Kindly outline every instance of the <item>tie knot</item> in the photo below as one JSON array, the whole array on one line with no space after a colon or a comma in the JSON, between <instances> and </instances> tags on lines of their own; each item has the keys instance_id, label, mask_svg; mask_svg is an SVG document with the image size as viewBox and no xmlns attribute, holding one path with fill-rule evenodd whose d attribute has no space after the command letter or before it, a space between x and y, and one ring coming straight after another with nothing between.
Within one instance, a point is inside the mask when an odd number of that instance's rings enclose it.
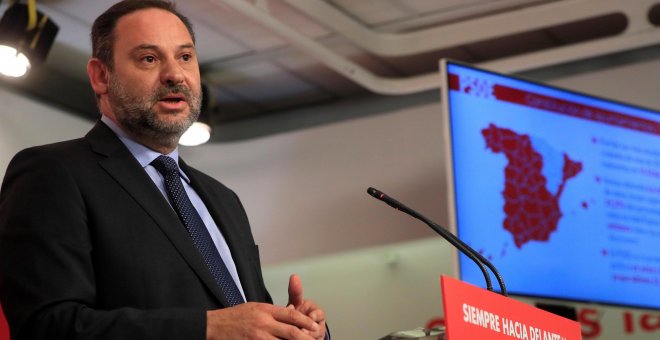
<instances>
[{"instance_id":1,"label":"tie knot","mask_svg":"<svg viewBox=\"0 0 660 340\"><path fill-rule=\"evenodd\" d=\"M175 160L167 156L161 155L154 159L151 163L152 166L164 176L174 173L178 174L178 166Z\"/></svg>"}]
</instances>

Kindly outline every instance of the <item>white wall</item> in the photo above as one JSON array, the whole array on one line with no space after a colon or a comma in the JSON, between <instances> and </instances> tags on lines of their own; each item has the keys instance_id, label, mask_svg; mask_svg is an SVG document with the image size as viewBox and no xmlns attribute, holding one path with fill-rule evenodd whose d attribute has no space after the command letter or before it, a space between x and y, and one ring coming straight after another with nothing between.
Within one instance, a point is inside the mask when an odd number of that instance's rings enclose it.
<instances>
[{"instance_id":1,"label":"white wall","mask_svg":"<svg viewBox=\"0 0 660 340\"><path fill-rule=\"evenodd\" d=\"M375 186L428 213L429 217L442 220L446 214L442 203L444 190L442 165L439 108L438 103L391 113L237 143L203 146L204 153L186 149L184 155L188 162L197 166L236 190L242 198L251 220L254 233L262 250L264 263L274 263L309 256L334 253L346 250L413 239L433 235L425 226L395 211L367 195L366 190L369 186Z\"/></svg>"},{"instance_id":2,"label":"white wall","mask_svg":"<svg viewBox=\"0 0 660 340\"><path fill-rule=\"evenodd\" d=\"M552 84L579 91L582 91L599 96L659 110L660 110L660 60L650 60L595 72L564 77L551 82Z\"/></svg>"},{"instance_id":3,"label":"white wall","mask_svg":"<svg viewBox=\"0 0 660 340\"><path fill-rule=\"evenodd\" d=\"M4 177L5 170L10 160L17 151L27 147L80 137L94 124L66 113L61 110L30 99L5 89L0 89L0 176Z\"/></svg>"},{"instance_id":4,"label":"white wall","mask_svg":"<svg viewBox=\"0 0 660 340\"><path fill-rule=\"evenodd\" d=\"M335 339L373 339L395 330L412 328L423 325L431 318L441 315L438 275L451 272L450 249L423 225L375 200L365 193L367 186L375 186L417 209L438 222L446 223L445 196L439 102L373 116L241 142L217 144L181 150L187 162L205 171L236 190L245 204L266 266L264 273L272 294L281 303L286 301L286 284L290 271L301 274L308 295L321 303L327 311ZM1 176L11 156L24 147L83 135L92 124L38 103L2 90L0 95L0 171ZM553 83L603 96L660 109L660 61L650 61L589 74L577 75ZM598 307L596 316L603 324L603 339L619 339L623 337L623 310ZM638 325L630 339L657 339L660 331L645 331ZM389 259L397 254L401 260L393 266ZM640 317L640 312L635 312L634 320Z\"/></svg>"}]
</instances>

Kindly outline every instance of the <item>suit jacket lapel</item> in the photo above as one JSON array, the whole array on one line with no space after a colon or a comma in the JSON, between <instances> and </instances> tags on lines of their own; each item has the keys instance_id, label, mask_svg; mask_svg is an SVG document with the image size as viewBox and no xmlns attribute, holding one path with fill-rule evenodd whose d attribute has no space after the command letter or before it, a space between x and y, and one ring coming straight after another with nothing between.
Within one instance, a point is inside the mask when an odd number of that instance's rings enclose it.
<instances>
[{"instance_id":1,"label":"suit jacket lapel","mask_svg":"<svg viewBox=\"0 0 660 340\"><path fill-rule=\"evenodd\" d=\"M201 184L194 171L180 158L179 165L188 176L194 189L203 201L216 224L222 233L229 247L240 278L242 287L248 301L253 301L258 300L257 287L253 283L258 282L259 278L255 277L255 270L254 272L255 260L250 256L258 256L252 248L256 248L255 244L246 244L240 236L246 231L241 229L247 227L235 221L236 211L231 206L227 204L228 200L234 199L234 197L218 197L208 190L205 186Z\"/></svg>"},{"instance_id":2,"label":"suit jacket lapel","mask_svg":"<svg viewBox=\"0 0 660 340\"><path fill-rule=\"evenodd\" d=\"M110 129L99 121L86 137L95 152L107 156L99 162L100 166L105 169L152 218L176 248L185 260L223 306L229 305L197 249L194 245L188 233L177 215L138 162Z\"/></svg>"}]
</instances>

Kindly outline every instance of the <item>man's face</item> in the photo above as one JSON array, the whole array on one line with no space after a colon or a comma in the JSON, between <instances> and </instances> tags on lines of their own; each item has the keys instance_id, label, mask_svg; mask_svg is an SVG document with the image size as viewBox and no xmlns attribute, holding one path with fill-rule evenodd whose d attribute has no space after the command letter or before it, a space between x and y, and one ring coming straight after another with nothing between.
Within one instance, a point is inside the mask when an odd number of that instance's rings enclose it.
<instances>
[{"instance_id":1,"label":"man's face","mask_svg":"<svg viewBox=\"0 0 660 340\"><path fill-rule=\"evenodd\" d=\"M113 115L123 128L136 135L153 140L177 140L198 117L201 104L200 74L194 45L186 27L175 15L161 9L148 9L131 13L119 19L114 31L115 39L113 48L114 68L109 72L108 87L108 99Z\"/></svg>"}]
</instances>

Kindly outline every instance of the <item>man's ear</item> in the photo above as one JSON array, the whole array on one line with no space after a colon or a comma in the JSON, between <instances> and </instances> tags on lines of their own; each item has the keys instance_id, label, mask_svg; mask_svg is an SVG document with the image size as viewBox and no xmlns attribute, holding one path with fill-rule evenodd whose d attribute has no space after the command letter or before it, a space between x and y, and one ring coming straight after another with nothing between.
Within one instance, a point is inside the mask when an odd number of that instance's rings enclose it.
<instances>
[{"instance_id":1,"label":"man's ear","mask_svg":"<svg viewBox=\"0 0 660 340\"><path fill-rule=\"evenodd\" d=\"M109 80L109 72L107 66L97 58L91 58L88 62L87 67L87 71L93 91L95 92L97 96L107 93Z\"/></svg>"}]
</instances>

